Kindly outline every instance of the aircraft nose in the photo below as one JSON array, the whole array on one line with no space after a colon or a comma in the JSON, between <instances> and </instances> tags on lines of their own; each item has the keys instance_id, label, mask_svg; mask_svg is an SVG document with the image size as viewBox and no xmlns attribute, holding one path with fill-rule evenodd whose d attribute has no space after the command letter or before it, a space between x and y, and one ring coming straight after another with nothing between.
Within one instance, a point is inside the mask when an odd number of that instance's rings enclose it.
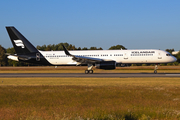
<instances>
[{"instance_id":1,"label":"aircraft nose","mask_svg":"<svg viewBox=\"0 0 180 120\"><path fill-rule=\"evenodd\" d=\"M172 57L172 62L176 62L177 60L177 58L173 56Z\"/></svg>"}]
</instances>

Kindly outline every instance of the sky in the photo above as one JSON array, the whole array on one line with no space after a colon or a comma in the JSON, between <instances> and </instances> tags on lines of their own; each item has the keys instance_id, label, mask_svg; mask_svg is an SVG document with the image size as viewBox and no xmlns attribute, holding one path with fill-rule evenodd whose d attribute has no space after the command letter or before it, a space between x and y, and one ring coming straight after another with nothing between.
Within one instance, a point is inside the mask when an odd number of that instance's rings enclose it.
<instances>
[{"instance_id":1,"label":"sky","mask_svg":"<svg viewBox=\"0 0 180 120\"><path fill-rule=\"evenodd\" d=\"M159 49L163 50L168 49L174 49L179 52L180 48L180 0L28 0L30 1L24 0L0 0L0 45L6 48L13 47L9 37L5 28L5 26L13 26L17 28L34 46L41 45L39 46L45 45L62 43L66 42L74 45L77 47L101 47L104 49L108 49L112 46L117 45L122 45L128 49Z\"/></svg>"}]
</instances>

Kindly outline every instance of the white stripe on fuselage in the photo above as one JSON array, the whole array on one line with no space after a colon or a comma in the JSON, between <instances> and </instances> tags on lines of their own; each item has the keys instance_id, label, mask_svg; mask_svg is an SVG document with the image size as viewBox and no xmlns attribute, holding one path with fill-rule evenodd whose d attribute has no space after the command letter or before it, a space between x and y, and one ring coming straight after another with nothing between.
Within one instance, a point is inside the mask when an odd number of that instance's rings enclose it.
<instances>
[{"instance_id":1,"label":"white stripe on fuselage","mask_svg":"<svg viewBox=\"0 0 180 120\"><path fill-rule=\"evenodd\" d=\"M130 64L137 63L164 63L175 62L175 57L171 56L167 56L168 52L161 50L149 49L145 50L82 50L68 51L73 55L84 56L88 57L97 58L109 61L110 60L116 61L116 63L132 63ZM53 65L76 65L77 63L77 62L72 60L72 57L68 56L63 52L65 51L38 51Z\"/></svg>"}]
</instances>

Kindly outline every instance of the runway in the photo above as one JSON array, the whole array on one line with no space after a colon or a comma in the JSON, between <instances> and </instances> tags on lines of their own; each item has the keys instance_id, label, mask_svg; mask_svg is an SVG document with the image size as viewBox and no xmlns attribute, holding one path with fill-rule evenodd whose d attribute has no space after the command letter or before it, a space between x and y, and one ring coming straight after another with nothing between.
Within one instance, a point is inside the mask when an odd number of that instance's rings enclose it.
<instances>
[{"instance_id":1,"label":"runway","mask_svg":"<svg viewBox=\"0 0 180 120\"><path fill-rule=\"evenodd\" d=\"M143 77L180 77L180 74L178 73L160 73L156 74L152 73L96 73L92 74L76 73L0 73L0 78L12 78L29 77L31 78L36 77L73 77L71 78L75 77L86 78L86 77L89 78L126 78Z\"/></svg>"}]
</instances>

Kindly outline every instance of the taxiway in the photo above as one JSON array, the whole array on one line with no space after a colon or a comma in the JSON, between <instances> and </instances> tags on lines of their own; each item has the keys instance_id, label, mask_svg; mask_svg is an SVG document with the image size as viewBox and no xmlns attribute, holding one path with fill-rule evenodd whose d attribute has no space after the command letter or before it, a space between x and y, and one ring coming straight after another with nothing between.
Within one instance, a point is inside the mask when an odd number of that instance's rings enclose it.
<instances>
[{"instance_id":1,"label":"taxiway","mask_svg":"<svg viewBox=\"0 0 180 120\"><path fill-rule=\"evenodd\" d=\"M12 78L21 77L33 77L31 78L36 77L78 77L83 78L81 77L88 78L125 78L142 77L180 77L180 74L178 73L160 73L156 74L152 73L96 73L92 74L76 73L0 73L0 77L3 78L10 78L14 77Z\"/></svg>"}]
</instances>

